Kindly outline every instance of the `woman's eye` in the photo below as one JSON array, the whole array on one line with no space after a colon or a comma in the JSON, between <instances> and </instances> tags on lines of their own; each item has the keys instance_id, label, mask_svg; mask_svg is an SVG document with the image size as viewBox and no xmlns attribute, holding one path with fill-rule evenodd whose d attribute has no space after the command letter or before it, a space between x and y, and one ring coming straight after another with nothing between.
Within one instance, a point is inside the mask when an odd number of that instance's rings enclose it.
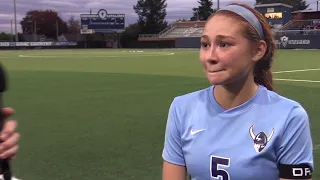
<instances>
[{"instance_id":1,"label":"woman's eye","mask_svg":"<svg viewBox=\"0 0 320 180\"><path fill-rule=\"evenodd\" d=\"M220 42L220 47L226 47L230 45L230 44L224 42Z\"/></svg>"},{"instance_id":2,"label":"woman's eye","mask_svg":"<svg viewBox=\"0 0 320 180\"><path fill-rule=\"evenodd\" d=\"M206 47L210 46L206 43L202 42L201 45L201 46L206 48Z\"/></svg>"}]
</instances>

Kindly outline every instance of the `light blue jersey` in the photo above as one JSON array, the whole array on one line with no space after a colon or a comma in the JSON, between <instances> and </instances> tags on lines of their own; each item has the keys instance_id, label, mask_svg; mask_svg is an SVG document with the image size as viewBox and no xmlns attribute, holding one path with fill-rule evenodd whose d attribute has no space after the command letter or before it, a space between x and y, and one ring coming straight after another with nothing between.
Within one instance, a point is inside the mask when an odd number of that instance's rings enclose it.
<instances>
[{"instance_id":1,"label":"light blue jersey","mask_svg":"<svg viewBox=\"0 0 320 180\"><path fill-rule=\"evenodd\" d=\"M289 172L281 172L280 167L284 166L283 171L286 171L286 167L303 164L309 165L310 169L306 170L304 165L302 171L298 168L289 169L290 173L295 177L308 175L313 168L313 150L308 115L302 106L296 102L281 96L267 89L263 86L259 86L258 90L254 96L247 102L239 106L229 110L224 110L216 101L213 95L213 90L214 86L181 96L175 98L170 107L167 124L163 154L163 159L168 162L178 165L185 166L192 180L258 180L279 180L279 176Z\"/></svg>"}]
</instances>

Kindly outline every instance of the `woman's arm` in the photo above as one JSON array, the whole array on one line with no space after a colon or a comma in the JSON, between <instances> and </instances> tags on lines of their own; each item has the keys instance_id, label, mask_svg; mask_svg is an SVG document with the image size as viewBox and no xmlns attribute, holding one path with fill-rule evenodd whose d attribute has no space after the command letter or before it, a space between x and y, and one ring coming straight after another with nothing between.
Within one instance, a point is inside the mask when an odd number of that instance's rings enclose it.
<instances>
[{"instance_id":1,"label":"woman's arm","mask_svg":"<svg viewBox=\"0 0 320 180\"><path fill-rule=\"evenodd\" d=\"M178 165L172 164L166 161L163 162L162 180L186 180L187 173L186 172L186 168L184 166L180 166Z\"/></svg>"},{"instance_id":2,"label":"woman's arm","mask_svg":"<svg viewBox=\"0 0 320 180\"><path fill-rule=\"evenodd\" d=\"M182 128L181 124L179 120L179 117L176 111L176 106L175 108L176 101L174 100L171 105L169 109L168 117L167 122L165 133L164 143L164 147L162 155L164 161L163 164L162 180L186 180L186 175L187 173L185 165L185 161L183 152L182 148L181 135Z\"/></svg>"},{"instance_id":3,"label":"woman's arm","mask_svg":"<svg viewBox=\"0 0 320 180\"><path fill-rule=\"evenodd\" d=\"M293 179L307 180L311 180L314 169L313 160L313 146L310 128L308 115L306 111L301 107L295 107L288 118L288 121L282 136L281 140L280 145L277 152L278 163L280 174L280 180Z\"/></svg>"}]
</instances>

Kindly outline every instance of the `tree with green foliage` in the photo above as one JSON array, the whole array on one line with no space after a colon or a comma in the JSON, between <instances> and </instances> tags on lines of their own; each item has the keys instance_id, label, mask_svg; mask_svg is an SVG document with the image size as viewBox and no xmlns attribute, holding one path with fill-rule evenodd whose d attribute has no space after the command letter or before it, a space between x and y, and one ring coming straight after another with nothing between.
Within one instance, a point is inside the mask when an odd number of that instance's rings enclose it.
<instances>
[{"instance_id":1,"label":"tree with green foliage","mask_svg":"<svg viewBox=\"0 0 320 180\"><path fill-rule=\"evenodd\" d=\"M13 40L13 35L8 33L2 32L0 34L0 42L3 41L9 41Z\"/></svg>"},{"instance_id":2,"label":"tree with green foliage","mask_svg":"<svg viewBox=\"0 0 320 180\"><path fill-rule=\"evenodd\" d=\"M134 23L125 28L125 31L121 34L120 39L120 43L122 47L131 47L132 44L135 43L139 36L140 32L141 32L140 27L138 23Z\"/></svg>"},{"instance_id":3,"label":"tree with green foliage","mask_svg":"<svg viewBox=\"0 0 320 180\"><path fill-rule=\"evenodd\" d=\"M168 24L165 19L167 14L166 9L167 5L166 0L138 0L136 5L133 6L134 11L137 13L138 17L138 23L140 27L140 33L143 34L156 34L163 30L167 27Z\"/></svg>"},{"instance_id":4,"label":"tree with green foliage","mask_svg":"<svg viewBox=\"0 0 320 180\"><path fill-rule=\"evenodd\" d=\"M281 3L293 6L293 11L302 10L304 10L308 8L309 6L309 4L307 4L306 0L256 0L256 4L264 4L277 3Z\"/></svg>"},{"instance_id":5,"label":"tree with green foliage","mask_svg":"<svg viewBox=\"0 0 320 180\"><path fill-rule=\"evenodd\" d=\"M200 0L198 1L199 5L197 8L193 8L193 15L190 20L195 21L199 20L203 21L207 20L210 15L216 11L217 10L212 8L213 4L212 0Z\"/></svg>"},{"instance_id":6,"label":"tree with green foliage","mask_svg":"<svg viewBox=\"0 0 320 180\"><path fill-rule=\"evenodd\" d=\"M72 15L67 21L68 33L71 34L77 34L79 33L81 28L81 24L79 20L76 20L74 16Z\"/></svg>"},{"instance_id":7,"label":"tree with green foliage","mask_svg":"<svg viewBox=\"0 0 320 180\"><path fill-rule=\"evenodd\" d=\"M34 34L32 33L40 34L44 34L46 37L56 39L58 34L58 36L64 33L67 33L68 31L67 23L60 17L56 11L50 9L48 10L31 10L27 12L25 16L20 22L22 29L23 34Z\"/></svg>"}]
</instances>

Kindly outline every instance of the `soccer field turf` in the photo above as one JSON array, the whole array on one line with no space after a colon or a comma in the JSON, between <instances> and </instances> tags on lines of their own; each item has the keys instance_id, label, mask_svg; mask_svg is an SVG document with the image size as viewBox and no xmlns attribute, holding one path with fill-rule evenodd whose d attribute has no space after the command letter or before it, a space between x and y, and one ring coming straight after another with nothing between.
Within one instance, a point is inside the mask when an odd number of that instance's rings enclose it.
<instances>
[{"instance_id":1,"label":"soccer field turf","mask_svg":"<svg viewBox=\"0 0 320 180\"><path fill-rule=\"evenodd\" d=\"M16 114L12 117L19 121L18 131L22 134L19 153L13 165L14 174L23 180L147 180L161 179L162 152L165 126L169 106L174 97L180 95L208 87L209 85L202 71L199 61L199 55L197 50L154 49L150 50L34 50L0 51L0 59L9 73L9 90L5 95L5 105L16 108ZM273 69L277 92L301 103L308 112L310 117L314 146L315 163L320 163L320 111L320 50L282 50L277 53ZM313 179L320 179L320 171L316 171Z\"/></svg>"}]
</instances>

